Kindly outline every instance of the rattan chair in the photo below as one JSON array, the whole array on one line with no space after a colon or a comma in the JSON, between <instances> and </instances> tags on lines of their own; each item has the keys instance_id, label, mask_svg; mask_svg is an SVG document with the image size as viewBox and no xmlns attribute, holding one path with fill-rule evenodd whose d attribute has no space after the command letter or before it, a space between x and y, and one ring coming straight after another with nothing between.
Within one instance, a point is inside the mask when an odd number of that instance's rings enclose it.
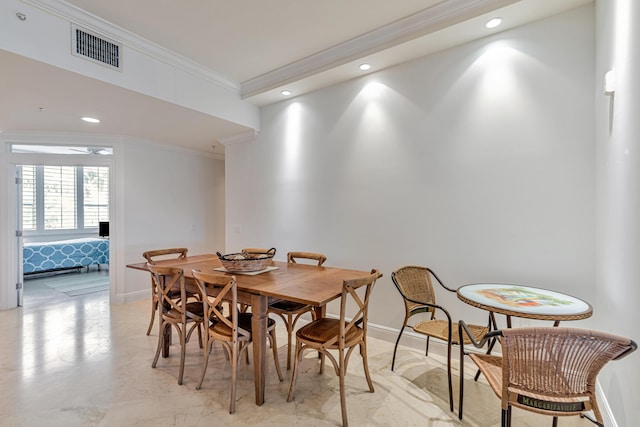
<instances>
[{"instance_id":1,"label":"rattan chair","mask_svg":"<svg viewBox=\"0 0 640 427\"><path fill-rule=\"evenodd\" d=\"M249 346L252 342L251 313L240 313L238 309L232 310L226 317L222 309L222 302L228 302L230 307L238 307L237 285L235 276L220 274L199 272L194 270L193 275L197 282L206 319L209 319L209 325L204 335L205 347L201 376L196 389L200 389L204 379L213 342L218 341L222 343L231 365L231 388L229 413L235 413L237 374L238 363L242 354L247 352ZM279 363L275 331L275 321L268 318L267 330L272 349L277 374L280 382L284 380Z\"/></svg>"},{"instance_id":2,"label":"rattan chair","mask_svg":"<svg viewBox=\"0 0 640 427\"><path fill-rule=\"evenodd\" d=\"M288 339L287 348L287 370L291 369L291 361L292 341L293 331L298 320L303 313L311 312L312 320L315 320L315 312L313 306L297 302L282 300L274 300L269 304L268 313L272 313L280 317L283 321L287 330ZM287 262L296 264L298 259L315 260L319 268L327 259L325 255L317 253L307 252L289 252L287 255Z\"/></svg>"},{"instance_id":3,"label":"rattan chair","mask_svg":"<svg viewBox=\"0 0 640 427\"><path fill-rule=\"evenodd\" d=\"M173 258L182 259L186 258L188 250L187 248L171 248L167 249L162 249L143 252L143 257L151 264L155 264L159 257L165 259L170 258L169 255L178 255ZM157 300L158 293L155 287L155 283L152 276L151 285L151 316L146 335L149 335L153 326L155 318L155 314L158 308L158 298Z\"/></svg>"},{"instance_id":4,"label":"rattan chair","mask_svg":"<svg viewBox=\"0 0 640 427\"><path fill-rule=\"evenodd\" d=\"M178 384L182 384L183 379L186 345L193 331L198 328L199 345L203 346L200 328L203 322L203 308L201 302L187 302L184 279L184 273L181 268L157 266L147 263L147 267L152 274L157 292L156 297L158 301L159 329L157 350L151 366L156 367L161 350L165 344L165 339L169 339L171 335L171 327L174 327L178 334L181 349ZM179 298L174 294L179 293Z\"/></svg>"},{"instance_id":5,"label":"rattan chair","mask_svg":"<svg viewBox=\"0 0 640 427\"><path fill-rule=\"evenodd\" d=\"M631 339L593 330L552 327L529 327L498 330L491 332L478 341L472 339L473 344L477 347L499 335L502 349L502 356L468 353L478 367L501 402L502 413L501 426L506 427L511 426L511 411L513 407L553 417L553 427L557 426L558 417L579 415L602 427L603 421L596 399L596 377L605 364L612 360L618 360L636 350L638 345ZM459 418L462 419L463 405L464 364L460 363L460 391ZM460 321L460 333L468 334L467 325ZM593 410L594 419L584 413ZM461 346L460 361L466 351Z\"/></svg>"},{"instance_id":6,"label":"rattan chair","mask_svg":"<svg viewBox=\"0 0 640 427\"><path fill-rule=\"evenodd\" d=\"M294 397L297 375L304 351L310 349L316 350L322 354L319 373L323 374L325 355L332 363L336 373L339 377L342 418L343 426L347 427L348 423L346 407L345 388L345 377L349 358L355 348L359 348L363 361L364 373L371 393L375 391L369 374L366 343L369 299L375 282L382 274L375 269L367 276L343 281L340 306L340 319L330 318L323 318L317 319L297 330L296 335L296 349L291 384L287 401L291 401ZM346 313L349 303L355 304L356 314ZM336 350L338 354L336 359L329 350Z\"/></svg>"},{"instance_id":7,"label":"rattan chair","mask_svg":"<svg viewBox=\"0 0 640 427\"><path fill-rule=\"evenodd\" d=\"M391 369L394 370L396 354L399 342L405 327L409 326L409 319L419 313L426 313L430 315L430 319L418 323L412 327L414 331L427 336L425 355L428 355L429 341L431 337L447 342L447 368L450 410L453 411L452 367L451 369L452 345L458 345L460 341L457 323L453 322L450 313L442 306L437 304L435 291L433 286L432 277L439 283L444 290L455 293L455 290L447 287L430 268L419 266L405 266L393 272L391 278L403 299L405 307L405 317L394 347ZM477 340L489 331L489 326L467 325ZM447 319L436 319L436 312L442 313ZM464 340L465 345L472 342L468 339Z\"/></svg>"}]
</instances>

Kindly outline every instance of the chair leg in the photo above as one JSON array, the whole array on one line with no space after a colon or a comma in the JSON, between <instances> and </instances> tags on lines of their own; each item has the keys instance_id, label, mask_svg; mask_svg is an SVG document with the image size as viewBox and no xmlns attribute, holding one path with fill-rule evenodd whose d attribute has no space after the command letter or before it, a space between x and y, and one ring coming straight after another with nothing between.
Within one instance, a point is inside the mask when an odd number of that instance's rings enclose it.
<instances>
[{"instance_id":1,"label":"chair leg","mask_svg":"<svg viewBox=\"0 0 640 427\"><path fill-rule=\"evenodd\" d=\"M451 359L452 355L452 346L450 342L448 345L447 365L448 385L449 391L449 395L450 411L454 412L453 401L452 377Z\"/></svg>"},{"instance_id":2,"label":"chair leg","mask_svg":"<svg viewBox=\"0 0 640 427\"><path fill-rule=\"evenodd\" d=\"M146 334L147 336L150 335L155 318L155 314L157 310L157 301L153 298L152 297L151 306L151 316L150 321Z\"/></svg>"},{"instance_id":3,"label":"chair leg","mask_svg":"<svg viewBox=\"0 0 640 427\"><path fill-rule=\"evenodd\" d=\"M374 393L374 388L370 375L369 371L367 354L366 345L366 341L362 341L360 345L360 352L363 359L363 366L365 374L366 379L369 387L370 392ZM346 366L346 361L345 364Z\"/></svg>"},{"instance_id":4,"label":"chair leg","mask_svg":"<svg viewBox=\"0 0 640 427\"><path fill-rule=\"evenodd\" d=\"M239 345L237 341L231 344L232 349L231 352L231 379L230 402L230 407L229 411L232 415L235 411L236 394L237 376L237 368L239 356Z\"/></svg>"},{"instance_id":5,"label":"chair leg","mask_svg":"<svg viewBox=\"0 0 640 427\"><path fill-rule=\"evenodd\" d=\"M580 413L580 418L584 418L590 421L596 425L600 427L604 427L604 424L601 423L595 419L588 415L584 413L582 413L581 415Z\"/></svg>"},{"instance_id":6,"label":"chair leg","mask_svg":"<svg viewBox=\"0 0 640 427\"><path fill-rule=\"evenodd\" d=\"M339 377L340 397L342 417L342 421L343 427L347 427L348 423L346 406L345 385L345 369L344 350L339 348Z\"/></svg>"},{"instance_id":7,"label":"chair leg","mask_svg":"<svg viewBox=\"0 0 640 427\"><path fill-rule=\"evenodd\" d=\"M184 369L186 354L186 339L184 330L177 327L179 335L181 348L179 373L178 382L179 385L182 385L183 381L183 377Z\"/></svg>"},{"instance_id":8,"label":"chair leg","mask_svg":"<svg viewBox=\"0 0 640 427\"><path fill-rule=\"evenodd\" d=\"M395 343L392 360L392 363L391 370L394 371L395 360L396 358L396 354L400 339L404 330L406 323L403 323Z\"/></svg>"},{"instance_id":9,"label":"chair leg","mask_svg":"<svg viewBox=\"0 0 640 427\"><path fill-rule=\"evenodd\" d=\"M461 343L460 355L459 378L460 378L459 387L459 404L458 417L461 421L463 417L463 407L464 385L464 357L465 353L464 352L464 347Z\"/></svg>"},{"instance_id":10,"label":"chair leg","mask_svg":"<svg viewBox=\"0 0 640 427\"><path fill-rule=\"evenodd\" d=\"M155 368L157 364L161 350L163 346L164 336L164 330L167 326L171 326L169 324L162 322L159 329L158 343L156 353L152 362L152 368Z\"/></svg>"},{"instance_id":11,"label":"chair leg","mask_svg":"<svg viewBox=\"0 0 640 427\"><path fill-rule=\"evenodd\" d=\"M290 389L288 394L287 401L290 402L294 397L296 381L298 369L298 366L301 360L302 354L302 343L297 341L296 348L294 358L294 362L291 382Z\"/></svg>"},{"instance_id":12,"label":"chair leg","mask_svg":"<svg viewBox=\"0 0 640 427\"><path fill-rule=\"evenodd\" d=\"M509 427L508 411L504 409L502 409L501 416L501 426L504 427Z\"/></svg>"},{"instance_id":13,"label":"chair leg","mask_svg":"<svg viewBox=\"0 0 640 427\"><path fill-rule=\"evenodd\" d=\"M269 335L269 340L272 346L273 355L275 364L276 371L280 382L283 382L284 380L283 374L282 374L280 366L279 361L277 350L276 333L274 328L269 332L268 337Z\"/></svg>"},{"instance_id":14,"label":"chair leg","mask_svg":"<svg viewBox=\"0 0 640 427\"><path fill-rule=\"evenodd\" d=\"M292 345L293 323L293 316L292 314L288 314L288 318L285 322L288 337L287 352L287 370L291 370L291 357Z\"/></svg>"},{"instance_id":15,"label":"chair leg","mask_svg":"<svg viewBox=\"0 0 640 427\"><path fill-rule=\"evenodd\" d=\"M196 387L197 390L200 390L203 382L208 365L209 356L212 348L213 341L209 341L206 337L205 340L205 352L203 360L203 364L201 372L201 376L198 384Z\"/></svg>"}]
</instances>

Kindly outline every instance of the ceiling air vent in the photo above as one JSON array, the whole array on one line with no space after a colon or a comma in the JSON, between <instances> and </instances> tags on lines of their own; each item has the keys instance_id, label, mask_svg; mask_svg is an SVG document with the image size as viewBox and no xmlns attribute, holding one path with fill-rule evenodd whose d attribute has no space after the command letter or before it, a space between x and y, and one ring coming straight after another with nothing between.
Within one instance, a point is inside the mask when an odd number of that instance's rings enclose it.
<instances>
[{"instance_id":1,"label":"ceiling air vent","mask_svg":"<svg viewBox=\"0 0 640 427\"><path fill-rule=\"evenodd\" d=\"M121 54L122 46L119 44L102 36L91 33L79 27L72 25L72 53L76 56L82 57L117 70L121 70Z\"/></svg>"}]
</instances>

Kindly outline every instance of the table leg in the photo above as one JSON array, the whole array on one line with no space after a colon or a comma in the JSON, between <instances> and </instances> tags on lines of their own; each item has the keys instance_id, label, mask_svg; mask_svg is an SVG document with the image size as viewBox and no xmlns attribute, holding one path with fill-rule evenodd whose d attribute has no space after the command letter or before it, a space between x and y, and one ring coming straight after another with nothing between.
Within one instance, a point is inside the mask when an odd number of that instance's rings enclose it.
<instances>
[{"instance_id":1,"label":"table leg","mask_svg":"<svg viewBox=\"0 0 640 427\"><path fill-rule=\"evenodd\" d=\"M494 312L489 312L489 318L488 323L489 331L498 330L498 327ZM497 340L495 337L490 340L486 354L490 355L495 344ZM481 373L482 372L478 369L474 377L474 381L478 380Z\"/></svg>"},{"instance_id":2,"label":"table leg","mask_svg":"<svg viewBox=\"0 0 640 427\"><path fill-rule=\"evenodd\" d=\"M266 350L267 328L267 313L268 297L257 295L251 295L252 325L254 369L255 397L256 404L260 406L264 403L266 376Z\"/></svg>"}]
</instances>

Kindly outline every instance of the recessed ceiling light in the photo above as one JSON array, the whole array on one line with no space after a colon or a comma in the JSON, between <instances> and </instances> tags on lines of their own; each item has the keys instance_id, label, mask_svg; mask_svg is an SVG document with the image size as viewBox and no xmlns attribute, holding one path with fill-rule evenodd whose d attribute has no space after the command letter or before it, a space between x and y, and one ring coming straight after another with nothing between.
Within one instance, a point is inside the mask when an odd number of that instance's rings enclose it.
<instances>
[{"instance_id":1,"label":"recessed ceiling light","mask_svg":"<svg viewBox=\"0 0 640 427\"><path fill-rule=\"evenodd\" d=\"M359 68L360 70L365 71L369 70L371 67L371 65L367 63L364 63L359 66Z\"/></svg>"},{"instance_id":2,"label":"recessed ceiling light","mask_svg":"<svg viewBox=\"0 0 640 427\"><path fill-rule=\"evenodd\" d=\"M89 117L82 117L82 120L89 123L100 123L100 120L95 118Z\"/></svg>"},{"instance_id":3,"label":"recessed ceiling light","mask_svg":"<svg viewBox=\"0 0 640 427\"><path fill-rule=\"evenodd\" d=\"M500 17L495 17L486 22L485 27L489 29L495 28L499 26L502 22L504 20Z\"/></svg>"},{"instance_id":4,"label":"recessed ceiling light","mask_svg":"<svg viewBox=\"0 0 640 427\"><path fill-rule=\"evenodd\" d=\"M283 90L282 89L281 94L285 96L289 96L293 93L289 90Z\"/></svg>"}]
</instances>

